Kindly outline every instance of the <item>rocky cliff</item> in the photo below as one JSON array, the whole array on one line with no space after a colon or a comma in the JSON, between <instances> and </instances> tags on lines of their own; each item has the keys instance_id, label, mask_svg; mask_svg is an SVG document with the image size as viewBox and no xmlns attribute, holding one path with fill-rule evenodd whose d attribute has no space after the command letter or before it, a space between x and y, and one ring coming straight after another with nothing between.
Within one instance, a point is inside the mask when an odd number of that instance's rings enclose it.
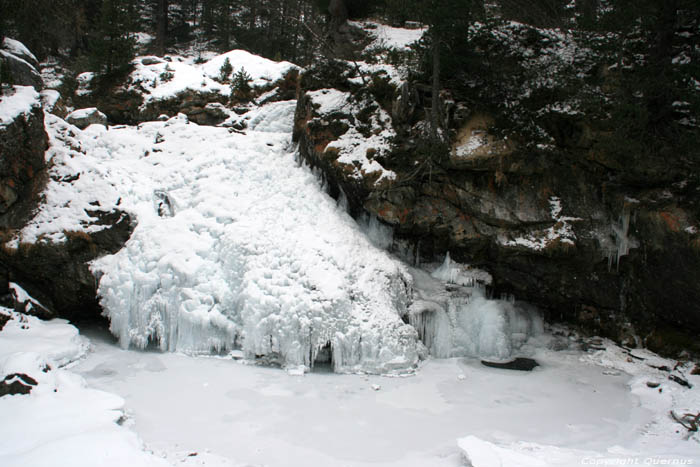
<instances>
[{"instance_id":1,"label":"rocky cliff","mask_svg":"<svg viewBox=\"0 0 700 467\"><path fill-rule=\"evenodd\" d=\"M511 23L491 29L476 27L469 33L479 68L462 72L460 85L440 91L445 151L436 151L429 136L430 88L418 79L398 81L389 73L355 62L333 61L310 68L302 78L294 133L306 162L320 169L334 196L345 197L354 216L369 213L394 229L393 249L410 261L439 261L448 251L454 259L488 270L494 277L493 291L535 303L553 320L572 321L591 332L606 335L633 346L635 334L651 347L673 351L684 346L697 347L689 337L700 331L700 267L698 147L682 143L697 140L697 127L687 114L698 91L691 89L674 105L677 140L647 146L617 129L630 121L612 114L623 106L618 90L627 83L599 51L564 33ZM594 89L607 97L606 104L591 98Z\"/></svg>"},{"instance_id":2,"label":"rocky cliff","mask_svg":"<svg viewBox=\"0 0 700 467\"><path fill-rule=\"evenodd\" d=\"M12 295L8 283L17 284L39 300L44 308L34 307L34 311L45 317L57 316L93 319L99 316L100 311L96 297L96 282L88 267L88 262L101 255L117 251L129 237L132 229L130 219L117 208L101 207L97 204L89 205L83 210L88 220L83 229L64 231L63 241L55 242L40 235L30 241L23 238L22 231L29 220L37 214L40 204L46 201L45 187L49 180L69 184L81 178L80 170L65 174L65 169L72 164L58 161L56 155L69 150L68 159L81 158L80 147L71 148L71 132L80 130L65 124L50 138L45 129L52 124L44 121L50 118L57 121L56 117L45 115L42 106L42 96L36 91L42 88L41 78L35 67L37 61L21 43L5 38L2 53L5 63L13 64L10 68L12 82L24 85L4 85L0 91L0 185L0 237L3 243L0 249L0 298L5 303L19 300L16 294ZM73 200L69 198L62 201L67 207ZM22 307L21 300L13 305ZM90 229L91 224L100 227ZM60 165L64 170L56 170Z\"/></svg>"}]
</instances>

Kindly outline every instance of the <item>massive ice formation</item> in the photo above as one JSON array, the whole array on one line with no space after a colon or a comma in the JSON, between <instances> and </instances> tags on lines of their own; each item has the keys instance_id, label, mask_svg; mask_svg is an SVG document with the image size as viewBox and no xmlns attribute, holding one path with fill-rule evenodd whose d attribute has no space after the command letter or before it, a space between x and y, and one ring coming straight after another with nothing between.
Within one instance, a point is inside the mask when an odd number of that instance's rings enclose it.
<instances>
[{"instance_id":1,"label":"massive ice formation","mask_svg":"<svg viewBox=\"0 0 700 467\"><path fill-rule=\"evenodd\" d=\"M412 280L405 268L371 243L350 217L319 189L311 171L299 167L289 146L294 102L280 102L252 111L246 136L223 128L199 127L182 118L142 124L139 129L92 127L85 132L91 136L91 153L102 159L106 173L121 190L121 208L134 213L139 221L130 240L119 253L97 260L92 269L100 278L99 293L113 330L123 347L152 345L164 350L198 353L241 348L249 357L264 356L287 366L312 366L320 349L330 346L334 371L386 372L411 368L418 362L417 332L401 320L409 304ZM163 216L162 200L166 199L172 208Z\"/></svg>"},{"instance_id":2,"label":"massive ice formation","mask_svg":"<svg viewBox=\"0 0 700 467\"><path fill-rule=\"evenodd\" d=\"M510 300L492 300L485 297L483 285L490 283L491 277L485 272L468 268L451 260L448 253L443 264L430 275L422 271L411 270L415 279L416 297L409 310L409 321L417 330L421 339L431 354L436 357L466 356L499 359L508 358L531 336L543 333L543 321L536 311Z\"/></svg>"}]
</instances>

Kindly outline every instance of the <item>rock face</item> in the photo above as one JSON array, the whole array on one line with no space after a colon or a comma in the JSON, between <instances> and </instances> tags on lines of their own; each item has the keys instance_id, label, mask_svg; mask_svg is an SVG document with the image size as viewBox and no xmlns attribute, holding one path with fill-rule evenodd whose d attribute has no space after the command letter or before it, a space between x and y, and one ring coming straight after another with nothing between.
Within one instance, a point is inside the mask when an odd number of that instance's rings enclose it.
<instances>
[{"instance_id":1,"label":"rock face","mask_svg":"<svg viewBox=\"0 0 700 467\"><path fill-rule=\"evenodd\" d=\"M21 244L16 248L6 246L0 250L0 266L3 266L10 281L19 284L32 296L57 316L73 320L95 320L100 316L101 310L96 295L96 281L88 266L89 262L100 256L117 252L129 238L133 229L130 217L124 213L116 210L108 214L95 213L108 228L88 235L82 232L66 233L67 241L58 244L46 243Z\"/></svg>"},{"instance_id":2,"label":"rock face","mask_svg":"<svg viewBox=\"0 0 700 467\"><path fill-rule=\"evenodd\" d=\"M447 151L433 151L427 136L430 90L416 82L395 86L388 103L372 84L357 87L357 79L346 69L332 75L318 65L302 76L295 131L303 159L321 171L333 196L346 196L352 215L368 213L394 228L394 250L409 261L441 261L447 251L455 260L487 270L494 276L493 293L514 295L542 307L550 320L573 321L588 331L634 345L633 335L640 335L648 345L660 350L673 350L670 335L692 335L700 330L700 180L696 174L700 157L695 149L671 159L653 151L625 152L604 143L610 139L611 127L599 123L595 115L552 104L530 115L549 136L547 143L532 144L524 125L512 125L510 131L497 130L497 123L509 118L508 110L491 110L489 101L479 107L444 92ZM395 133L389 148L379 154L359 145L341 159L335 149L349 133L362 127L363 121L385 122L371 125L365 134L369 138L388 127ZM346 94L345 102L362 101L368 90L382 106L366 106L362 115L330 109L318 104L318 89L328 86ZM364 169L367 160L378 163L386 177ZM380 116L385 111L392 114L390 123Z\"/></svg>"},{"instance_id":3,"label":"rock face","mask_svg":"<svg viewBox=\"0 0 700 467\"><path fill-rule=\"evenodd\" d=\"M5 106L16 110L0 118L0 227L9 227L18 225L27 218L38 199L38 195L45 182L45 165L44 154L48 146L47 135L44 129L44 117L38 94L32 88L20 86L4 90L0 99Z\"/></svg>"}]
</instances>

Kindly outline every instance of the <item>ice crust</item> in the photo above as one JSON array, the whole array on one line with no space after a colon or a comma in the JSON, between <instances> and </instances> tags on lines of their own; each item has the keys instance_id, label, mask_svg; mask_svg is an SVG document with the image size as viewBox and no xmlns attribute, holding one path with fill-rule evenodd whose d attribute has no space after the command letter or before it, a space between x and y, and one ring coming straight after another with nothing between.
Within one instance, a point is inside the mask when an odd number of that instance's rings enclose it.
<instances>
[{"instance_id":1,"label":"ice crust","mask_svg":"<svg viewBox=\"0 0 700 467\"><path fill-rule=\"evenodd\" d=\"M137 128L88 128L81 143L87 154L100 159L106 175L120 191L120 207L136 217L138 224L124 248L116 254L98 259L91 267L100 280L99 294L113 331L123 347L156 347L164 350L197 353L223 352L240 347L248 358L263 357L288 367L311 367L319 350L330 343L335 372L388 372L412 369L419 359L416 330L401 321L410 300L412 280L405 267L370 242L354 221L320 190L311 171L299 166L289 140L294 110L293 102L277 102L252 111L247 136L223 128L199 127L180 115L165 122L144 123ZM172 216L159 216L156 204L165 195L174 207Z\"/></svg>"}]
</instances>

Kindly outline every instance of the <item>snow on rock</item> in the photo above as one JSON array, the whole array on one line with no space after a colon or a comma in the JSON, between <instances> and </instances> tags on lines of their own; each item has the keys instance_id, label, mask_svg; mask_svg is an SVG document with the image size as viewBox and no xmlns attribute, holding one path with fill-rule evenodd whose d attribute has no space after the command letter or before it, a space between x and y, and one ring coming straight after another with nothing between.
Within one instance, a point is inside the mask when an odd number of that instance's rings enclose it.
<instances>
[{"instance_id":1,"label":"snow on rock","mask_svg":"<svg viewBox=\"0 0 700 467\"><path fill-rule=\"evenodd\" d=\"M418 360L415 329L401 322L409 301L411 278L403 266L372 245L348 215L338 209L334 201L319 190L313 173L297 164L289 139L295 106L290 102L277 102L253 111L247 136L221 128L196 126L181 115L164 122L147 122L137 128L92 126L75 136L75 143L84 151L82 167L100 170L104 198L119 199L119 208L131 214L138 222L130 240L119 253L98 259L91 267L100 280L99 293L113 332L124 347L154 345L163 350L205 353L242 348L248 358L263 356L282 365L311 367L320 348L330 344L334 369L341 372L356 371L379 372L401 371L413 368ZM172 208L165 217L160 205L165 199Z\"/></svg>"},{"instance_id":2,"label":"snow on rock","mask_svg":"<svg viewBox=\"0 0 700 467\"><path fill-rule=\"evenodd\" d=\"M94 107L89 108L79 109L72 112L66 116L65 120L69 123L81 129L84 129L92 124L97 124L106 125L108 121L107 116Z\"/></svg>"},{"instance_id":3,"label":"snow on rock","mask_svg":"<svg viewBox=\"0 0 700 467\"><path fill-rule=\"evenodd\" d=\"M111 169L103 164L100 159L86 153L86 149L95 142L89 132L81 132L78 128L51 114L45 114L45 126L49 139L49 149L46 153L46 159L49 164L49 182L42 193L43 200L35 215L23 228L8 246L16 248L22 243L34 243L40 240L57 243L65 241L67 232L81 232L92 233L106 229L110 225L100 223L94 213L112 211L119 201L120 193L117 187L123 180L108 178Z\"/></svg>"},{"instance_id":4,"label":"snow on rock","mask_svg":"<svg viewBox=\"0 0 700 467\"><path fill-rule=\"evenodd\" d=\"M8 37L4 37L1 48L16 56L24 59L31 62L38 63L38 60L24 44L16 40L12 39Z\"/></svg>"},{"instance_id":5,"label":"snow on rock","mask_svg":"<svg viewBox=\"0 0 700 467\"><path fill-rule=\"evenodd\" d=\"M681 416L688 413L697 414L700 410L700 375L690 373L694 367L693 362L680 362L660 357L652 352L644 349L627 350L616 345L611 341L605 339L602 345L604 349L587 354L580 359L584 362L604 367L617 372L623 372L632 376L629 386L632 394L638 398L641 406L657 415L653 423L645 427L645 435L653 439L642 439L633 447L642 452L652 452L655 456L666 457L688 457L700 462L698 447L700 443L700 432L689 432L670 416L671 412ZM691 387L686 387L673 380L674 377L688 382ZM679 444L679 440L687 439L687 443Z\"/></svg>"},{"instance_id":6,"label":"snow on rock","mask_svg":"<svg viewBox=\"0 0 700 467\"><path fill-rule=\"evenodd\" d=\"M144 451L136 434L119 425L123 419L124 400L119 396L88 388L83 378L63 368L83 356L88 349L87 340L78 334L78 330L63 320L42 321L34 317L19 314L7 309L0 309L0 313L11 316L0 332L0 378L15 374L27 375L36 382L29 394L0 396L0 411L5 419L13 422L0 424L0 465L8 467L32 466L39 467L60 465L83 466L168 466L165 462Z\"/></svg>"},{"instance_id":7,"label":"snow on rock","mask_svg":"<svg viewBox=\"0 0 700 467\"><path fill-rule=\"evenodd\" d=\"M391 123L391 117L377 103L370 101L355 102L351 94L332 89L321 89L306 93L310 99L321 119L332 118L348 124L348 130L326 146L325 151L334 150L338 153L337 161L352 169L354 178L361 179L372 173L376 176L375 184L396 179L396 173L383 167L375 158L385 155L391 148L391 141L396 135ZM341 115L356 115L372 106L376 109L370 116L367 125L370 133L362 132L353 121ZM331 115L338 112L340 116Z\"/></svg>"},{"instance_id":8,"label":"snow on rock","mask_svg":"<svg viewBox=\"0 0 700 467\"><path fill-rule=\"evenodd\" d=\"M23 311L26 313L40 316L46 313L50 313L47 308L31 296L19 285L13 282L9 282L8 287L15 302L15 309L17 310L18 304L21 308L17 311Z\"/></svg>"},{"instance_id":9,"label":"snow on rock","mask_svg":"<svg viewBox=\"0 0 700 467\"><path fill-rule=\"evenodd\" d=\"M529 338L543 333L543 320L535 310L508 300L492 300L485 297L482 286L491 282L491 276L486 272L472 269L451 260L448 253L443 264L430 274L413 268L411 272L414 278L415 298L409 309L409 322L416 328L421 339L432 356L441 358L465 356L503 360L511 357Z\"/></svg>"},{"instance_id":10,"label":"snow on rock","mask_svg":"<svg viewBox=\"0 0 700 467\"><path fill-rule=\"evenodd\" d=\"M462 452L467 466L474 467L502 467L506 466L531 467L551 467L558 466L567 467L585 464L585 460L591 460L591 465L596 465L596 453L574 449L563 448L527 442L520 442L502 445L486 441L474 436L468 436L458 440L458 445Z\"/></svg>"},{"instance_id":11,"label":"snow on rock","mask_svg":"<svg viewBox=\"0 0 700 467\"><path fill-rule=\"evenodd\" d=\"M299 68L288 62L275 62L252 54L242 50L234 50L217 56L202 64L192 63L183 57L175 56L169 56L167 60L158 59L153 57L139 57L132 62L135 68L130 76L131 88L145 91L144 99L146 103L153 100L162 100L174 97L179 94L186 91L193 91L205 93L216 93L225 96L230 95L230 85L216 81L220 76L220 69L227 57L233 67L234 73L243 69L251 76L251 87L263 88L280 80L290 71Z\"/></svg>"},{"instance_id":12,"label":"snow on rock","mask_svg":"<svg viewBox=\"0 0 700 467\"><path fill-rule=\"evenodd\" d=\"M289 62L285 61L276 62L250 53L244 50L232 50L211 59L202 65L202 69L205 75L213 79L220 77L220 70L226 59L228 59L233 69L233 74L243 69L249 74L252 80L250 84L254 87L264 87L273 83L281 79L290 71L296 69L298 71L299 67Z\"/></svg>"},{"instance_id":13,"label":"snow on rock","mask_svg":"<svg viewBox=\"0 0 700 467\"><path fill-rule=\"evenodd\" d=\"M563 216L560 197L552 196L549 200L551 217L555 224L547 229L539 229L530 231L521 236L513 238L508 238L502 237L498 239L501 244L506 246L519 247L535 250L542 250L552 245L559 244L575 245L576 237L572 224L572 222L583 220L576 217Z\"/></svg>"},{"instance_id":14,"label":"snow on rock","mask_svg":"<svg viewBox=\"0 0 700 467\"><path fill-rule=\"evenodd\" d=\"M34 110L41 107L41 101L39 93L32 86L13 86L10 91L0 92L0 126L8 125L14 121L20 116L27 116Z\"/></svg>"},{"instance_id":15,"label":"snow on rock","mask_svg":"<svg viewBox=\"0 0 700 467\"><path fill-rule=\"evenodd\" d=\"M76 95L81 96L85 96L90 94L91 92L90 88L92 81L95 77L95 73L91 72L84 72L79 74L76 78L78 85L78 87L76 91Z\"/></svg>"},{"instance_id":16,"label":"snow on rock","mask_svg":"<svg viewBox=\"0 0 700 467\"><path fill-rule=\"evenodd\" d=\"M20 314L5 308L1 308L0 313L11 316L11 318L0 331L0 363L5 368L7 358L18 352L32 352L41 356L43 360L55 366L63 366L75 361L85 354L89 345L86 339L79 335L78 330L63 319L56 319L49 321L43 321L33 316ZM5 375L18 371L4 372ZM15 284L13 289L18 290Z\"/></svg>"}]
</instances>

